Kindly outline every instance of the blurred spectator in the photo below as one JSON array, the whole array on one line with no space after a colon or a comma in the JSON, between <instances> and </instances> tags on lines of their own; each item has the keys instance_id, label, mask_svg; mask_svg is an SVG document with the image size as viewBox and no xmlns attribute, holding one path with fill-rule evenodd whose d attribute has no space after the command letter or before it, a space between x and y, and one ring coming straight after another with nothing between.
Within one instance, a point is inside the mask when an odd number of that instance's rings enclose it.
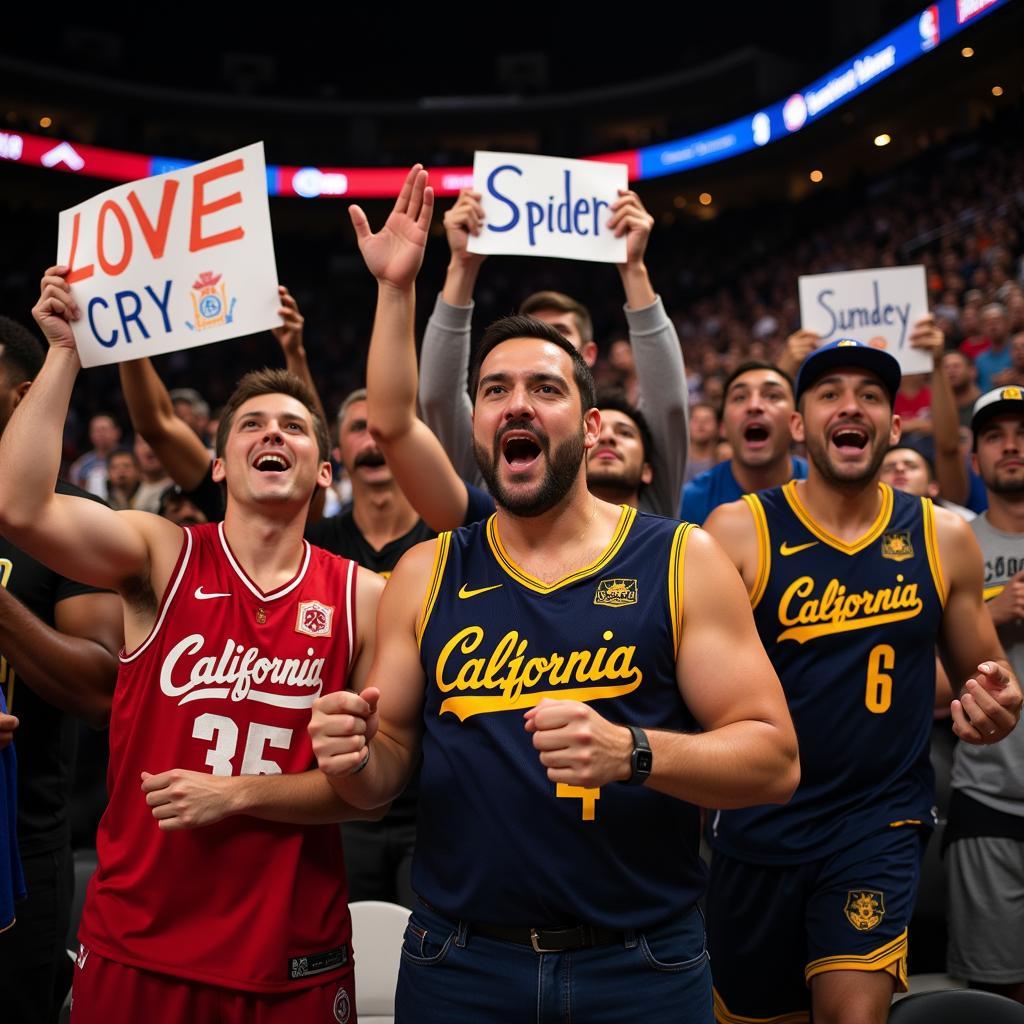
<instances>
[{"instance_id":1,"label":"blurred spectator","mask_svg":"<svg viewBox=\"0 0 1024 1024\"><path fill-rule=\"evenodd\" d=\"M137 432L133 448L141 479L133 498L132 508L158 514L161 496L172 482L155 452L141 434Z\"/></svg>"},{"instance_id":2,"label":"blurred spectator","mask_svg":"<svg viewBox=\"0 0 1024 1024\"><path fill-rule=\"evenodd\" d=\"M928 374L911 374L903 377L894 402L894 412L900 416L903 434L906 436L931 434L932 429L931 416L932 396L931 389L927 386Z\"/></svg>"},{"instance_id":3,"label":"blurred spectator","mask_svg":"<svg viewBox=\"0 0 1024 1024\"><path fill-rule=\"evenodd\" d=\"M719 418L716 408L707 402L698 402L690 406L690 448L686 466L684 484L709 469L717 462L717 448L719 433Z\"/></svg>"},{"instance_id":4,"label":"blurred spectator","mask_svg":"<svg viewBox=\"0 0 1024 1024\"><path fill-rule=\"evenodd\" d=\"M125 510L133 508L133 498L139 487L141 478L139 468L132 450L118 447L107 456L107 503L117 510Z\"/></svg>"},{"instance_id":5,"label":"blurred spectator","mask_svg":"<svg viewBox=\"0 0 1024 1024\"><path fill-rule=\"evenodd\" d=\"M976 372L973 362L960 350L945 352L943 359L943 366L952 389L958 412L958 418L961 426L968 427L970 422L974 403L980 395L976 382Z\"/></svg>"},{"instance_id":6,"label":"blurred spectator","mask_svg":"<svg viewBox=\"0 0 1024 1024\"><path fill-rule=\"evenodd\" d=\"M103 413L93 416L89 423L88 433L92 449L81 456L69 467L68 476L72 483L103 499L107 498L107 458L119 443L122 435L121 429L111 415Z\"/></svg>"},{"instance_id":7,"label":"blurred spectator","mask_svg":"<svg viewBox=\"0 0 1024 1024\"><path fill-rule=\"evenodd\" d=\"M177 484L172 484L163 492L158 508L158 514L166 518L178 526L198 525L208 522L207 517L187 493L182 490Z\"/></svg>"},{"instance_id":8,"label":"blurred spectator","mask_svg":"<svg viewBox=\"0 0 1024 1024\"><path fill-rule=\"evenodd\" d=\"M209 427L210 423L210 409L208 404L194 388L184 387L173 389L169 393L175 414L179 416L200 438L206 446L210 445Z\"/></svg>"},{"instance_id":9,"label":"blurred spectator","mask_svg":"<svg viewBox=\"0 0 1024 1024\"><path fill-rule=\"evenodd\" d=\"M629 403L634 406L638 404L639 392L639 385L631 343L623 338L613 342L609 350L608 363L610 370L610 378L608 383L622 392Z\"/></svg>"},{"instance_id":10,"label":"blurred spectator","mask_svg":"<svg viewBox=\"0 0 1024 1024\"><path fill-rule=\"evenodd\" d=\"M978 386L982 392L988 391L995 386L1006 382L1001 377L1011 366L1009 342L1009 326L1005 308L999 303L991 303L982 310L981 319L983 329L989 342L988 346L975 357Z\"/></svg>"}]
</instances>

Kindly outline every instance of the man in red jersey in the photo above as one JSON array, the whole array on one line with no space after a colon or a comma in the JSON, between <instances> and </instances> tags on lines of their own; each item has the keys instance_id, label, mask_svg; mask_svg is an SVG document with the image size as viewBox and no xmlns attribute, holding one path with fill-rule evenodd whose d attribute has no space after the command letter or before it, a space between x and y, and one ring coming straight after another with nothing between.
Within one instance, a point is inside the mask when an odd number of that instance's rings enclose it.
<instances>
[{"instance_id":1,"label":"man in red jersey","mask_svg":"<svg viewBox=\"0 0 1024 1024\"><path fill-rule=\"evenodd\" d=\"M326 824L355 815L313 764L306 728L313 701L323 693L359 685L370 655L380 578L303 541L306 512L315 490L330 483L327 430L306 387L284 371L262 371L245 376L226 407L218 429L214 479L227 485L225 522L183 529L147 512L119 511L55 492L64 417L80 365L69 321L80 313L59 266L47 271L33 312L51 347L32 391L13 416L0 446L0 472L20 485L0 495L0 531L46 564L70 577L120 592L126 636L110 725L110 802L97 839L98 864L83 914L74 991L75 1024L114 1021L348 1021L354 1018L350 922L338 830Z\"/></svg>"}]
</instances>

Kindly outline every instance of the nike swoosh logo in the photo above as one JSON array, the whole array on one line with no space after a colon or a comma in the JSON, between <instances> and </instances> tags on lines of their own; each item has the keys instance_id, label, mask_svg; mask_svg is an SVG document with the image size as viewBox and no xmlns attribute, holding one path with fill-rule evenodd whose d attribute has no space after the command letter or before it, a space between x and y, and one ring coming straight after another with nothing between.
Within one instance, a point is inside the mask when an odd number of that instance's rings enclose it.
<instances>
[{"instance_id":1,"label":"nike swoosh logo","mask_svg":"<svg viewBox=\"0 0 1024 1024\"><path fill-rule=\"evenodd\" d=\"M194 593L194 597L198 600L205 600L217 598L223 598L230 597L231 593L214 593L204 592L202 586L199 586Z\"/></svg>"},{"instance_id":2,"label":"nike swoosh logo","mask_svg":"<svg viewBox=\"0 0 1024 1024\"><path fill-rule=\"evenodd\" d=\"M464 583L457 595L461 599L467 599L487 592L502 587L504 584L499 584L471 590L470 591Z\"/></svg>"},{"instance_id":3,"label":"nike swoosh logo","mask_svg":"<svg viewBox=\"0 0 1024 1024\"><path fill-rule=\"evenodd\" d=\"M818 544L818 540L799 545L791 546L787 542L783 542L779 548L779 552L783 557L798 553Z\"/></svg>"}]
</instances>

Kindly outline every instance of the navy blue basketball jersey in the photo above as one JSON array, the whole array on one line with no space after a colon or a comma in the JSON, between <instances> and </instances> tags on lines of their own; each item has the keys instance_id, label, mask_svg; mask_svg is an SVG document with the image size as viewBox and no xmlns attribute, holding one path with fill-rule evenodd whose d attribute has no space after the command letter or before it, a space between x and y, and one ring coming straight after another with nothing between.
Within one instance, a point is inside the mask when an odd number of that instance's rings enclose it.
<instances>
[{"instance_id":1,"label":"navy blue basketball jersey","mask_svg":"<svg viewBox=\"0 0 1024 1024\"><path fill-rule=\"evenodd\" d=\"M735 858L758 863L793 863L833 852L877 829L903 824L933 824L934 782L928 754L935 689L935 647L945 600L931 500L901 493L881 483L881 510L871 529L855 543L847 544L822 529L801 504L795 481L745 498L755 519L759 545L759 569L751 597L759 635L783 685L799 742L802 781L789 804L720 812L712 820L712 846Z\"/></svg>"},{"instance_id":2,"label":"navy blue basketball jersey","mask_svg":"<svg viewBox=\"0 0 1024 1024\"><path fill-rule=\"evenodd\" d=\"M661 730L693 731L696 725L680 694L674 672L681 625L682 571L688 525L624 508L609 546L593 564L548 585L517 567L503 549L495 517L438 537L435 565L419 628L426 687L420 808L412 881L418 895L452 918L509 925L548 926L579 922L623 930L647 927L691 906L703 890L704 870L698 855L698 809L643 786L612 784L593 790L550 782L524 724L524 712L547 697L584 701L609 721Z\"/></svg>"}]
</instances>

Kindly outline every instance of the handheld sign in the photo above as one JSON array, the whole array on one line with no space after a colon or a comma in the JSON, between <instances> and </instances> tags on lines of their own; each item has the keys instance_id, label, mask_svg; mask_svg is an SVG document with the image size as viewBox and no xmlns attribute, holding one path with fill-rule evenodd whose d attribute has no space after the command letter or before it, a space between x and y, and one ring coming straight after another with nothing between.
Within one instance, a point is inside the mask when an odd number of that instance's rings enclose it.
<instances>
[{"instance_id":1,"label":"handheld sign","mask_svg":"<svg viewBox=\"0 0 1024 1024\"><path fill-rule=\"evenodd\" d=\"M258 143L206 162L112 189L60 214L57 263L71 267L67 279L82 316L72 326L81 361L84 367L114 363L199 346L280 326L278 285L270 221L263 144Z\"/></svg>"},{"instance_id":2,"label":"handheld sign","mask_svg":"<svg viewBox=\"0 0 1024 1024\"><path fill-rule=\"evenodd\" d=\"M474 158L474 189L481 193L485 217L480 235L469 237L468 251L483 254L531 255L617 263L626 262L626 238L617 238L607 227L611 205L618 197L618 190L628 188L627 165L508 153L476 152Z\"/></svg>"},{"instance_id":3,"label":"handheld sign","mask_svg":"<svg viewBox=\"0 0 1024 1024\"><path fill-rule=\"evenodd\" d=\"M819 333L823 343L845 337L849 337L886 350L896 357L904 374L930 373L933 369L931 355L910 347L908 339L915 322L928 313L926 280L923 266L913 266L801 276L798 281L802 327Z\"/></svg>"}]
</instances>

